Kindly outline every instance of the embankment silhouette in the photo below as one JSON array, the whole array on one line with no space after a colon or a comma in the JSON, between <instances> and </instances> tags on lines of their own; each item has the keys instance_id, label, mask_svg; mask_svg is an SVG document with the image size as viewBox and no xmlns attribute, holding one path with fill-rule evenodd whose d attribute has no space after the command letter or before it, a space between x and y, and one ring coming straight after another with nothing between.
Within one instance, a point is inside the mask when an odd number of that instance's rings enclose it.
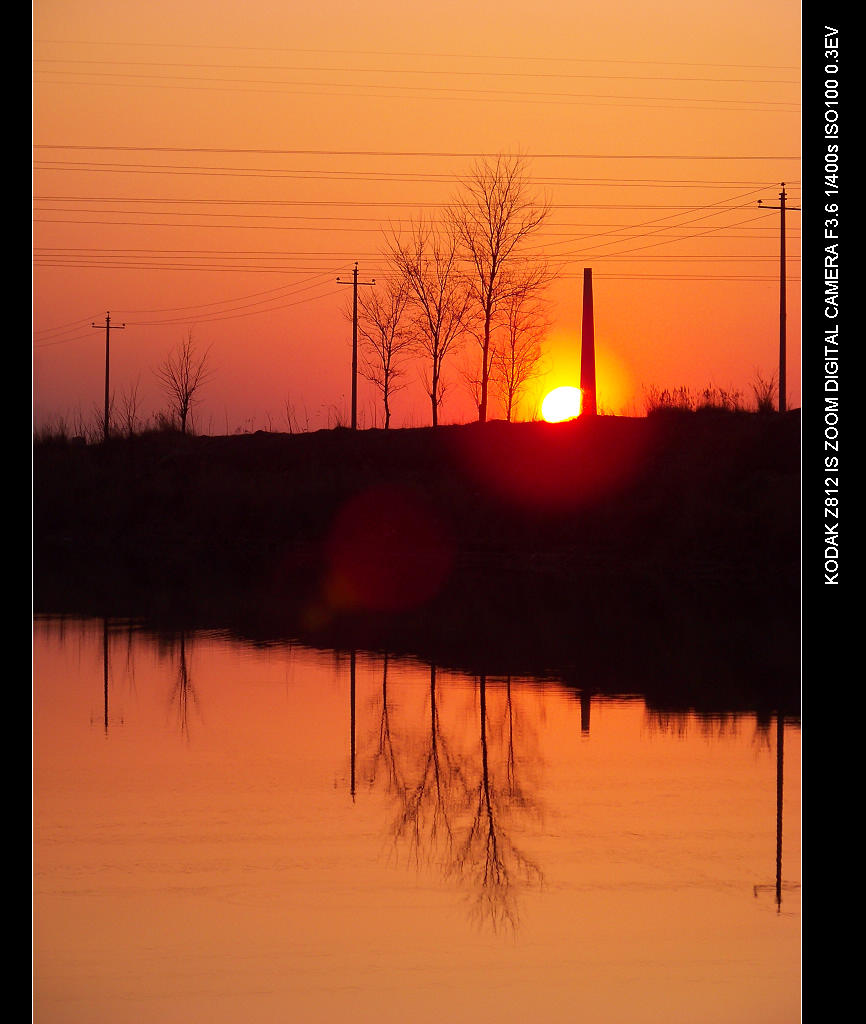
<instances>
[{"instance_id":1,"label":"embankment silhouette","mask_svg":"<svg viewBox=\"0 0 866 1024\"><path fill-rule=\"evenodd\" d=\"M654 692L658 700L732 709L754 705L796 707L799 699L800 419L797 411L786 416L704 412L634 418L604 417L562 424L473 424L432 429L199 437L153 434L91 446L45 442L34 449L34 596L36 612L125 616L193 628L224 628L253 641L290 637L316 645L387 650L470 671L559 675L598 692Z\"/></svg>"}]
</instances>

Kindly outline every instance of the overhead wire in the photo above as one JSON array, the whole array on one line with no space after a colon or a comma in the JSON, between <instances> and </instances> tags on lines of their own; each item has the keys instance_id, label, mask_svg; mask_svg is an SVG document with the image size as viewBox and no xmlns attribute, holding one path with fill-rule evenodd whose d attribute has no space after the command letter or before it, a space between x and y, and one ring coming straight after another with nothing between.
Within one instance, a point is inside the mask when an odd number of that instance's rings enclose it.
<instances>
[{"instance_id":1,"label":"overhead wire","mask_svg":"<svg viewBox=\"0 0 866 1024\"><path fill-rule=\"evenodd\" d=\"M121 46L149 48L251 52L335 54L343 55L423 57L442 59L455 59L570 63L593 64L631 64L642 65L788 71L798 70L798 65L763 65L709 62L663 61L641 58L607 57L593 57L520 54L482 54L466 52L451 52L403 50L374 50L298 47L272 47L178 43L169 41L155 42L135 40L125 40L115 41L38 39L33 41L41 45L81 45L110 47L114 49Z\"/></svg>"},{"instance_id":2,"label":"overhead wire","mask_svg":"<svg viewBox=\"0 0 866 1024\"><path fill-rule=\"evenodd\" d=\"M225 307L214 311L220 314L228 313L273 301L297 295L312 288L321 287L323 277L334 275L346 268L342 265L326 271L313 274L304 281L297 282L234 298L193 305L176 307L165 307L147 310L128 310L120 309L115 311L117 315L135 316L156 313L185 313L195 318L196 314L189 314L188 311L199 310L198 317L208 317L207 311L216 306ZM39 338L59 328L38 332ZM287 308L298 303L289 303L288 306L280 305L272 308ZM242 302L252 298L254 302ZM78 324L82 321L73 321L72 324ZM243 303L240 305L230 305L233 303Z\"/></svg>"},{"instance_id":3,"label":"overhead wire","mask_svg":"<svg viewBox=\"0 0 866 1024\"><path fill-rule=\"evenodd\" d=\"M614 75L582 72L556 71L537 72L527 71L482 70L475 68L467 70L443 69L424 69L416 67L389 68L385 67L285 65L241 64L213 64L175 63L164 61L141 61L75 58L50 58L36 57L33 64L81 64L103 66L178 68L201 70L285 72L349 73L422 76L521 78L550 78L648 81L701 82L716 84L757 84L800 85L799 79L749 78L727 78L674 75Z\"/></svg>"},{"instance_id":4,"label":"overhead wire","mask_svg":"<svg viewBox=\"0 0 866 1024\"><path fill-rule=\"evenodd\" d=\"M697 110L742 111L797 114L801 107L794 101L724 97L635 96L627 94L524 91L471 87L366 83L361 86L353 83L303 81L299 82L226 79L210 79L192 76L157 76L92 72L66 72L51 71L42 74L73 76L87 75L87 80L63 80L64 85L81 85L100 84L103 78L111 81L113 87L176 89L180 88L201 91L255 92L276 95L349 96L353 98L408 98L516 103L571 105L599 104L603 106ZM189 86L188 82L205 83Z\"/></svg>"},{"instance_id":5,"label":"overhead wire","mask_svg":"<svg viewBox=\"0 0 866 1024\"><path fill-rule=\"evenodd\" d=\"M494 157L499 154L480 151L387 150L383 149L357 150L285 148L286 149L230 147L130 146L126 145L53 143L36 143L33 148L39 150L60 150L103 152L193 153L242 155L309 156L362 156L396 158L400 157L480 159ZM527 160L547 159L664 160L717 160L722 161L799 160L799 156L734 154L582 153L544 152L525 153Z\"/></svg>"},{"instance_id":6,"label":"overhead wire","mask_svg":"<svg viewBox=\"0 0 866 1024\"><path fill-rule=\"evenodd\" d=\"M594 249L616 244L630 238L645 237L673 228L680 228L711 216L716 216L727 210L741 209L742 206L730 205L731 200L743 199L743 196L734 196L705 207L691 208L677 205L649 204L567 204L569 208L620 209L676 209L678 213L655 219L635 226L641 227L682 216L686 213L704 209L711 209L711 213L705 213L691 220L672 224L660 224L648 232L626 234L624 239L622 232L631 230L624 225L613 225L611 231L602 232L610 236L608 240L576 253L555 253L551 257L566 264ZM119 265L119 260L125 260L128 266L141 266L143 261L148 261L150 266L161 267L167 269L248 270L253 269L249 266L238 268L236 264L232 266L216 266L213 261L220 258L218 254L207 256L212 261L206 266L191 263L167 265L165 258L159 263L160 253L168 254L168 258L173 258L168 250L157 251L156 257L152 250L146 255L137 258L138 264L131 262L132 258L128 253L123 253L112 262L106 262L101 250L95 250L102 255L95 258L79 253L64 258L55 250L51 250L49 255L44 254L37 258L41 265L50 266L64 265L97 266ZM53 146L43 146L48 149L68 148L78 150L95 150L160 152L211 153L215 152L226 153L284 154L290 151L294 156L298 153L321 155L342 155L342 151L322 150L285 151L281 150L250 150L197 148L191 149L176 147L125 147L103 146L96 147L82 146L67 147ZM76 222L68 220L52 221L48 218L36 218L37 222L46 223L74 223L125 226L133 225L142 227L157 226L182 226L190 228L229 227L247 228L252 227L261 227L268 230L280 229L287 230L281 225L256 225L194 224L180 225L176 222L113 221L109 220ZM319 221L350 220L356 223L373 222L375 218L351 217L332 218L321 215L253 214L235 214L218 211L203 213L205 217L238 218L245 217L248 221L251 217L261 220L278 220ZM156 203L195 205L207 205L212 211L214 206L226 205L223 200L149 200L138 197L103 199L92 197L68 197L65 201L82 202L116 202L133 204ZM681 241L685 238L697 238L708 234L751 223L761 217L730 224L718 225L705 231L658 240L645 246L641 246L600 255L599 258L609 257L613 261L617 256L676 241ZM641 179L628 183L634 185L643 184L654 185L663 184L668 187L692 187L696 184L711 184L715 187L732 188L746 182L710 182L700 179L688 179L682 182L658 181L658 179ZM239 316L254 315L247 311L252 307L264 305L267 300L263 299L240 306L225 308L214 311L216 320ZM324 254L320 253L265 254L259 253L247 259L259 261L263 259L273 261L283 258L287 255L290 260L321 259ZM449 156L456 155L449 153L428 153L378 150L376 151L350 151L354 154L381 156L385 155L416 156L424 155ZM297 205L305 204L302 200L281 201L253 200L236 201L248 206ZM379 202L375 203L326 201L328 205L344 207L356 205L392 207L397 204ZM256 311L263 312L283 308L324 297L337 292L329 291L323 295L313 296L287 304L282 304ZM91 212L101 215L117 213L122 216L133 211L85 210L78 209L68 212ZM540 154L544 157L569 157L588 158L593 156L600 158L598 154L552 154ZM286 267L266 267L256 266L255 271L288 272ZM655 159L688 159L683 154L672 155L652 154ZM200 173L203 168L192 168L188 167L170 168L173 170L190 173ZM141 216L153 215L166 216L166 211L138 211ZM553 244L557 246L567 245L569 241L579 241L588 236L582 236ZM417 174L409 176L411 180L430 180L429 176ZM597 179L572 179L569 183L582 183L595 182ZM766 186L761 186L743 194L747 197L761 190ZM62 197L51 197L41 201L56 202L64 201ZM738 278L744 280L759 280L755 275L745 275ZM236 260L248 258L234 251L231 256ZM670 257L669 259L686 263L688 257ZM308 222L304 227L298 227L294 230L314 230ZM608 180L604 183L611 185L622 184L615 180ZM66 212L62 208L45 211L57 213ZM449 176L445 180L459 180L459 175ZM169 211L172 217L182 216L185 214ZM716 275L721 279L733 279L728 275ZM621 155L627 159L637 158L637 155ZM308 285L299 289L301 292L316 285ZM212 303L205 306L219 306L223 307L223 303ZM404 203L399 206L419 206L419 204ZM378 229L353 228L349 230L365 230L372 231ZM569 179L549 179L560 183ZM321 202L317 203L312 202L307 205L326 205ZM283 291L286 286L268 291ZM224 173L224 169L216 168L217 173ZM250 169L242 168L242 173L248 173ZM308 171L298 173L310 176ZM757 159L753 155L745 159ZM683 279L687 279L686 275L678 275ZM689 275L688 279L696 279L693 275ZM304 282L295 282L296 287ZM175 322L180 322L181 318L175 318ZM154 170L151 166L144 170ZM570 226L567 223L559 226ZM288 295L284 291L283 298ZM291 272L305 272L292 270ZM423 204L429 206L436 204Z\"/></svg>"},{"instance_id":7,"label":"overhead wire","mask_svg":"<svg viewBox=\"0 0 866 1024\"><path fill-rule=\"evenodd\" d=\"M58 201L127 202L144 203L161 202L169 204L238 205L308 206L341 207L430 207L441 208L452 204L420 201L348 199L344 200L252 199L222 198L218 199L114 196L70 196L34 195L34 201ZM574 179L575 183L598 187L683 188L699 186L703 188L740 188L744 186L766 188L766 181L728 181L683 179L679 180L649 179L607 179L587 178ZM557 208L582 208L584 204L556 202ZM799 180L791 179L786 183L790 186L799 185Z\"/></svg>"}]
</instances>

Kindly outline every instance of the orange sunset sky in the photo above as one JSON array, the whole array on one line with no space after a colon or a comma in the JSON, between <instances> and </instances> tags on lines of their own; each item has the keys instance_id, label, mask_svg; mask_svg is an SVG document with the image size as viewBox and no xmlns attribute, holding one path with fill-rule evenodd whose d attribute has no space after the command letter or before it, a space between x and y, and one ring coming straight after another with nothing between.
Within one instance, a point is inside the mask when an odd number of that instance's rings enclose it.
<instances>
[{"instance_id":1,"label":"orange sunset sky","mask_svg":"<svg viewBox=\"0 0 866 1024\"><path fill-rule=\"evenodd\" d=\"M347 418L351 391L351 327L342 312L352 290L336 283L358 261L362 281L382 273L382 228L445 205L478 154L523 153L536 187L553 209L536 241L560 270L550 291L553 325L545 340L545 373L520 414L530 417L551 387L578 383L583 267L593 268L600 407L605 411L641 415L647 387L725 388L752 402L751 381L777 373L779 336L779 213L756 204L777 204L782 180L792 207L800 206L800 7L789 0L637 3L572 0L442 2L218 0L37 0L33 8L33 386L35 426L99 415L104 387L104 330L105 312L126 329L111 334L111 386L117 395L139 381L141 414L148 417L166 406L153 370L189 332L210 351L214 375L195 414L197 430L286 429L288 405L302 428L317 429ZM800 406L800 213L788 213L788 402ZM443 422L467 422L477 415L459 370L479 357L472 344L448 363ZM431 409L414 366L394 403L394 426L426 426ZM380 405L371 384L360 382L361 425L372 425Z\"/></svg>"}]
</instances>

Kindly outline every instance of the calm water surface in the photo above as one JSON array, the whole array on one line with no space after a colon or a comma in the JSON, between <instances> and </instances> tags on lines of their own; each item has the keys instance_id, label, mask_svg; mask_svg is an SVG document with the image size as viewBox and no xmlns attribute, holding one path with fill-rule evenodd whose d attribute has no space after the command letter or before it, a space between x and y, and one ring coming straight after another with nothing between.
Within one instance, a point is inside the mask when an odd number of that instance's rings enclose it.
<instances>
[{"instance_id":1,"label":"calm water surface","mask_svg":"<svg viewBox=\"0 0 866 1024\"><path fill-rule=\"evenodd\" d=\"M36 1022L302 1022L581 1022L585 1024L789 1024L800 1019L800 752L798 724L746 715L712 718L654 713L639 697L585 698L555 680L467 676L410 660L316 651L287 643L257 648L215 633L156 638L127 624L39 619L34 626L34 1000Z\"/></svg>"}]
</instances>

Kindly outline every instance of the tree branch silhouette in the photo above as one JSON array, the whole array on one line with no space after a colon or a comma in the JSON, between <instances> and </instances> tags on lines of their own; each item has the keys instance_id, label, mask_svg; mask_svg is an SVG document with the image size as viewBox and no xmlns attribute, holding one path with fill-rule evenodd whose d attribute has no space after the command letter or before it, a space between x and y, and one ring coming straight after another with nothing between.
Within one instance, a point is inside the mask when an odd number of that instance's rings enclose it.
<instances>
[{"instance_id":1,"label":"tree branch silhouette","mask_svg":"<svg viewBox=\"0 0 866 1024\"><path fill-rule=\"evenodd\" d=\"M412 345L405 314L410 295L408 282L404 276L390 275L385 281L358 295L358 334L362 345L363 359L361 370L364 377L376 386L382 397L384 412L384 429L390 428L391 414L390 400L395 392L405 387L403 361ZM346 314L351 320L352 312L347 307Z\"/></svg>"},{"instance_id":2,"label":"tree branch silhouette","mask_svg":"<svg viewBox=\"0 0 866 1024\"><path fill-rule=\"evenodd\" d=\"M480 422L485 422L489 414L489 389L494 357L493 337L498 309L511 293L515 279L509 272L518 260L534 270L525 277L524 288L533 287L538 293L552 276L546 261L540 256L529 260L522 248L527 239L540 229L550 213L550 203L533 195L525 159L521 157L501 155L479 159L462 181L449 209L449 220L460 245L460 254L469 266L470 295L477 326L474 333L481 349L481 364L478 380L479 396L478 413Z\"/></svg>"},{"instance_id":3,"label":"tree branch silhouette","mask_svg":"<svg viewBox=\"0 0 866 1024\"><path fill-rule=\"evenodd\" d=\"M426 364L422 380L431 403L432 425L437 427L445 389L443 366L446 357L459 343L463 335L469 298L465 279L459 267L457 236L448 223L443 229L430 220L420 218L410 225L408 236L394 231L387 244L387 257L392 268L406 283L409 295L408 312L412 346Z\"/></svg>"},{"instance_id":4,"label":"tree branch silhouette","mask_svg":"<svg viewBox=\"0 0 866 1024\"><path fill-rule=\"evenodd\" d=\"M189 417L194 404L200 401L199 392L212 377L212 371L209 365L209 348L200 353L190 329L187 336L154 372L168 398L171 415L176 418L182 434L186 434Z\"/></svg>"}]
</instances>

